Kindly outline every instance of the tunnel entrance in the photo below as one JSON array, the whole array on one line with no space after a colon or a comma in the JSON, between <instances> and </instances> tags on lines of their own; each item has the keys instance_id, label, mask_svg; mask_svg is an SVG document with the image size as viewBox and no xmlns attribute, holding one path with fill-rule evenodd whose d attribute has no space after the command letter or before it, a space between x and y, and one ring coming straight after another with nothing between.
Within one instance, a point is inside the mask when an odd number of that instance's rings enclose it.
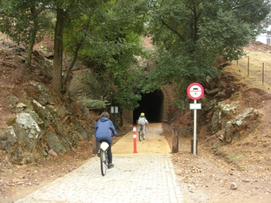
<instances>
[{"instance_id":1,"label":"tunnel entrance","mask_svg":"<svg viewBox=\"0 0 271 203\"><path fill-rule=\"evenodd\" d=\"M159 123L163 121L163 101L164 99L163 94L161 90L157 90L153 92L146 94L141 94L142 98L139 102L139 107L134 110L133 113L133 123L135 124L139 117L141 112L144 112L147 119L150 123Z\"/></svg>"}]
</instances>

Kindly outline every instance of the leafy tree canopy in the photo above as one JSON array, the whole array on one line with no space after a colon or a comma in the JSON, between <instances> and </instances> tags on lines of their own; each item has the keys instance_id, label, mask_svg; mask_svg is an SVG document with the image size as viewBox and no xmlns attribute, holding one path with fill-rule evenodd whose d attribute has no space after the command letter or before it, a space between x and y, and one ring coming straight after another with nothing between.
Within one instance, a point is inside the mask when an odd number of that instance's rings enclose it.
<instances>
[{"instance_id":1,"label":"leafy tree canopy","mask_svg":"<svg viewBox=\"0 0 271 203\"><path fill-rule=\"evenodd\" d=\"M131 2L122 0L112 0L96 1L82 0L78 1L70 0L59 0L55 1L47 0L24 0L20 1L10 0L0 0L2 8L1 13L2 20L0 24L1 31L7 33L12 40L16 42L20 42L26 45L32 44L29 48L30 57L32 52L33 44L42 38L42 36L50 27L52 32L54 26L51 24L56 22L57 15L62 14L57 19L63 19L58 25L55 30L61 31L63 27L63 37L55 35L56 39L62 38L61 43L57 46L63 46L63 50L69 53L73 59L73 63L68 69L62 82L61 52L62 48L57 49L59 54L54 57L60 56L54 68L53 76L57 90L62 85L66 85L70 72L74 63L78 58L86 62L96 75L105 88L100 92L106 96L109 102L119 104L121 108L125 107L132 108L136 106L140 96L134 93L133 88L137 83L135 81L138 77L128 73L130 66L136 62L134 56L143 55L141 48L141 37L144 30L143 22L144 22L147 5L144 1ZM134 72L138 74L142 71L138 70Z\"/></svg>"},{"instance_id":2,"label":"leafy tree canopy","mask_svg":"<svg viewBox=\"0 0 271 203\"><path fill-rule=\"evenodd\" d=\"M175 0L150 0L150 9L149 32L157 49L158 53L156 59L157 66L149 75L147 79L149 81L148 86L144 86L144 91L147 92L160 87L164 84L172 82L176 83L178 91L185 90L190 82L199 81L207 76L214 76L218 74L217 63L217 57L220 56L224 59L229 61L238 59L243 54L242 47L247 45L257 32L260 23L270 11L270 2L265 0Z\"/></svg>"},{"instance_id":3,"label":"leafy tree canopy","mask_svg":"<svg viewBox=\"0 0 271 203\"><path fill-rule=\"evenodd\" d=\"M52 27L52 16L50 12L46 12L49 0L24 0L20 1L16 0L0 0L0 7L1 5L0 14L1 19L0 24L0 31L8 35L14 42L21 43L27 45L28 53L26 63L29 67L31 63L31 59L32 51L34 44L38 42L42 39L44 31L46 31Z\"/></svg>"},{"instance_id":4,"label":"leafy tree canopy","mask_svg":"<svg viewBox=\"0 0 271 203\"><path fill-rule=\"evenodd\" d=\"M107 1L88 8L84 7L78 7L78 11L71 14L66 22L65 33L65 45L68 51L73 55L76 51L76 47L81 46L77 56L86 63L93 71L99 81L104 85L101 93L109 101L114 104L118 104L121 109L125 107L131 109L135 108L140 97L134 90L137 83L136 81L142 73L142 69L138 66L135 70L130 70L130 66L137 63L135 56L144 56L141 46L142 42L142 37L144 30L144 21L146 20L147 4L143 1L132 2L122 1Z\"/></svg>"},{"instance_id":5,"label":"leafy tree canopy","mask_svg":"<svg viewBox=\"0 0 271 203\"><path fill-rule=\"evenodd\" d=\"M248 44L251 39L256 35L261 27L259 25L270 11L270 0L156 0L140 0L136 1L124 0L105 0L101 1L77 0L23 0L19 1L13 0L0 0L1 7L0 12L1 19L0 30L6 33L16 42L22 41L29 45L31 51L37 36L47 29L51 22L55 22L55 16L50 14L55 14L59 20L55 30L60 32L55 37L59 42L59 49L55 49L59 58L55 64L53 75L58 90L62 79L62 70L61 63L63 50L71 54L74 63L78 58L86 62L96 75L98 79L104 86L102 93L110 103L117 104L122 108L126 107L131 109L135 108L142 92L149 92L161 88L163 84L174 82L177 86L177 91L185 90L189 82L200 81L207 76L214 76L219 73L217 61L218 56L230 61L237 59L243 55L242 47ZM146 33L151 36L157 52L152 54L157 67L146 75L136 59L140 57L147 58L141 47L142 41L141 37ZM68 70L64 83L66 83L72 66Z\"/></svg>"}]
</instances>

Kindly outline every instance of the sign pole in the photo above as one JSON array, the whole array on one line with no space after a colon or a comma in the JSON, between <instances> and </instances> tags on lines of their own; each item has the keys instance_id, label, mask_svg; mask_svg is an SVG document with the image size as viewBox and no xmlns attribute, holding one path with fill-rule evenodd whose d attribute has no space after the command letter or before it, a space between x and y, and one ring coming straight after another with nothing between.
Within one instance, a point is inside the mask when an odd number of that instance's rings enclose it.
<instances>
[{"instance_id":1,"label":"sign pole","mask_svg":"<svg viewBox=\"0 0 271 203\"><path fill-rule=\"evenodd\" d=\"M189 85L187 89L187 94L189 97L189 98L194 100L194 103L190 104L190 109L194 109L194 127L193 142L192 144L191 142L191 147L193 143L193 153L195 156L197 153L197 118L197 109L201 109L201 103L197 103L197 100L201 99L204 94L204 89L201 84L197 83L193 83Z\"/></svg>"},{"instance_id":2,"label":"sign pole","mask_svg":"<svg viewBox=\"0 0 271 203\"><path fill-rule=\"evenodd\" d=\"M197 125L196 127L197 123L197 111L198 110L194 109L194 130L193 145L193 154L196 155L197 154L196 147L196 143L197 135L196 137L197 131ZM194 104L198 103L197 102L197 100L194 100Z\"/></svg>"}]
</instances>

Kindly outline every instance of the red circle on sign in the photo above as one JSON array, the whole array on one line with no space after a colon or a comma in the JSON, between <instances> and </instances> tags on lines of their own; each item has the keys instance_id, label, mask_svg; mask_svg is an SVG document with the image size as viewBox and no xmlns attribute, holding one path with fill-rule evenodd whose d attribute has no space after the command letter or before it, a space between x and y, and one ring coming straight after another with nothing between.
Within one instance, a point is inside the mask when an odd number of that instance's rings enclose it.
<instances>
[{"instance_id":1,"label":"red circle on sign","mask_svg":"<svg viewBox=\"0 0 271 203\"><path fill-rule=\"evenodd\" d=\"M189 85L187 89L187 95L188 95L190 99L197 100L201 99L204 94L204 89L202 85L198 83L193 83Z\"/></svg>"}]
</instances>

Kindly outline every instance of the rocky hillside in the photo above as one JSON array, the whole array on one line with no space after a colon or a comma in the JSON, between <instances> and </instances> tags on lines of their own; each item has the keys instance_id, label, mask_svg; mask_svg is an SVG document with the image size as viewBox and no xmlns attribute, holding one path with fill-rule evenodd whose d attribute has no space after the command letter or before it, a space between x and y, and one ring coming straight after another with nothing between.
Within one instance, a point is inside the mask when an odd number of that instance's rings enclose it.
<instances>
[{"instance_id":1,"label":"rocky hillside","mask_svg":"<svg viewBox=\"0 0 271 203\"><path fill-rule=\"evenodd\" d=\"M224 68L222 75L205 88L206 92L204 97L201 101L203 108L197 111L198 125L197 137L199 141L203 146L208 148L214 154L225 159L241 169L258 169L256 170L266 169L271 170L270 160L271 154L271 128L270 124L271 108L271 93L268 88L260 85L252 84L248 83L249 78L243 77L237 74L239 67L233 65ZM176 124L179 128L181 137L193 137L193 111L189 110L178 120Z\"/></svg>"},{"instance_id":2,"label":"rocky hillside","mask_svg":"<svg viewBox=\"0 0 271 203\"><path fill-rule=\"evenodd\" d=\"M0 133L0 202L11 202L16 199L21 195L24 195L47 182L65 174L71 171L80 165L85 160L92 156L92 141L94 127L102 109L94 110L91 111L76 100L80 94L90 92L89 87L79 84L80 82L90 79L95 82L91 73L84 67L80 64L75 64L75 70L74 79L70 86L69 94L60 97L54 94L50 87L52 67L52 41L49 39L35 46L32 60L33 64L29 69L24 64L26 52L24 47L11 42L7 38L0 42ZM124 125L121 129L118 129L119 135L124 134L127 130ZM89 96L95 99L93 92ZM28 189L27 186L35 186ZM81 68L81 72L76 70ZM68 59L65 63L69 63ZM25 191L21 193L18 191Z\"/></svg>"},{"instance_id":3,"label":"rocky hillside","mask_svg":"<svg viewBox=\"0 0 271 203\"><path fill-rule=\"evenodd\" d=\"M198 102L202 103L202 109L197 111L197 138L198 142L197 149L197 157L192 154L191 140L193 137L193 111L189 110L185 111L184 115L175 119L174 129L178 129L177 133L172 129L173 125L169 125L163 124L164 133L168 139L170 145L175 147L176 138L174 135L179 134L178 152L174 154L172 159L176 169L176 174L182 189L181 189L186 203L203 203L215 202L226 203L231 202L238 203L242 202L251 203L257 202L262 203L266 203L270 202L271 196L271 129L270 121L271 111L271 105L270 78L265 85L261 85L261 77L259 77L259 66L250 67L250 76L247 75L247 69L236 65L235 61L233 64L222 69L222 75L218 78L214 80L208 80L204 85L206 91L204 97ZM245 48L260 62L266 60L270 64L270 46L259 43L255 43ZM270 77L269 73L270 69L266 67L266 78Z\"/></svg>"},{"instance_id":4,"label":"rocky hillside","mask_svg":"<svg viewBox=\"0 0 271 203\"><path fill-rule=\"evenodd\" d=\"M93 133L93 126L95 121L90 115L88 109L76 101L73 97L67 96L61 98L53 94L48 83L51 75L47 73L50 68L50 61L41 55L36 50L33 60L35 65L30 68L26 68L24 64L24 47L16 45L10 42L1 42L0 61L1 65L0 72L0 83L1 87L0 92L0 112L1 116L0 125L1 129L0 138L0 149L6 151L9 156L7 156L10 162L20 164L29 164L42 157L46 157L50 154L63 154L69 149L76 148L81 140L91 140Z\"/></svg>"}]
</instances>

